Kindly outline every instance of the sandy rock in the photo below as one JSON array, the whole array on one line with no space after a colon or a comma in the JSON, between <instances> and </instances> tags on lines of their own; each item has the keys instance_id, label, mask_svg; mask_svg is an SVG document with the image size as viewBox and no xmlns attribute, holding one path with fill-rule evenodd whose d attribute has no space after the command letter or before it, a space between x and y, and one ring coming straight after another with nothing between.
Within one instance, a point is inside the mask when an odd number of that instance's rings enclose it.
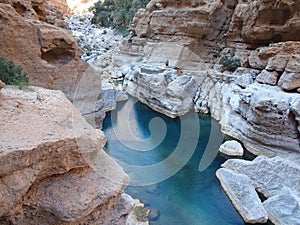
<instances>
[{"instance_id":1,"label":"sandy rock","mask_svg":"<svg viewBox=\"0 0 300 225\"><path fill-rule=\"evenodd\" d=\"M292 91L290 90L295 90L299 88L300 88L300 73L296 72L284 72L281 76L278 82L278 86L280 86L283 90Z\"/></svg>"},{"instance_id":2,"label":"sandy rock","mask_svg":"<svg viewBox=\"0 0 300 225\"><path fill-rule=\"evenodd\" d=\"M256 77L256 81L260 83L272 85L276 85L277 84L278 76L279 78L279 73L275 71L271 72L266 70L264 70Z\"/></svg>"},{"instance_id":3,"label":"sandy rock","mask_svg":"<svg viewBox=\"0 0 300 225\"><path fill-rule=\"evenodd\" d=\"M252 186L252 182L247 176L239 174L227 169L222 168L216 171L216 175L220 182L222 187L223 188L235 207L243 218L245 222L250 223L266 223L268 219L268 215L256 192L254 187Z\"/></svg>"},{"instance_id":4,"label":"sandy rock","mask_svg":"<svg viewBox=\"0 0 300 225\"><path fill-rule=\"evenodd\" d=\"M0 79L0 92L5 86L4 81L3 83Z\"/></svg>"},{"instance_id":5,"label":"sandy rock","mask_svg":"<svg viewBox=\"0 0 300 225\"><path fill-rule=\"evenodd\" d=\"M59 89L63 91L70 100L72 98L78 83L83 73L87 71L89 67L88 64L81 60L80 57L83 53L76 41L68 31L53 25L47 24L47 19L40 16L48 13L44 11L38 11L37 9L44 9L47 1L40 1L38 6L31 5L24 1L20 1L20 7L26 10L22 13L18 8L14 8L14 4L9 2L1 4L0 9L1 15L5 23L1 23L0 28L0 34L1 42L0 44L1 52L0 56L13 61L16 65L21 65L23 69L29 76L29 80L31 84L52 89ZM18 41L11 41L17 38L18 36ZM38 12L35 12L34 7ZM10 24L8 27L6 24Z\"/></svg>"},{"instance_id":6,"label":"sandy rock","mask_svg":"<svg viewBox=\"0 0 300 225\"><path fill-rule=\"evenodd\" d=\"M63 224L68 221L77 224L81 221L96 221L101 218L100 214L109 212L119 200L119 194L128 182L128 178L120 167L108 156L103 152L102 148L106 141L102 131L93 129L82 117L79 112L65 97L61 91L53 91L35 87L31 87L26 91L8 88L2 90L1 100L2 106L0 113L3 120L0 129L0 139L5 141L1 143L0 161L1 165L0 174L0 183L2 194L0 198L0 223L7 219L13 224Z\"/></svg>"},{"instance_id":7,"label":"sandy rock","mask_svg":"<svg viewBox=\"0 0 300 225\"><path fill-rule=\"evenodd\" d=\"M240 143L234 140L230 141L227 141L220 146L219 151L224 154L226 155L233 156L242 156L244 152L243 148Z\"/></svg>"},{"instance_id":8,"label":"sandy rock","mask_svg":"<svg viewBox=\"0 0 300 225\"><path fill-rule=\"evenodd\" d=\"M68 3L72 2L68 0L69 1L65 0L49 0L49 2L58 7L59 7L60 11L61 12L65 15L67 15L71 14L71 10L68 4Z\"/></svg>"},{"instance_id":9,"label":"sandy rock","mask_svg":"<svg viewBox=\"0 0 300 225\"><path fill-rule=\"evenodd\" d=\"M281 54L277 54L269 59L268 62L267 67L266 65L266 70L271 71L283 72L284 71L287 64L289 60L290 56L290 55Z\"/></svg>"},{"instance_id":10,"label":"sandy rock","mask_svg":"<svg viewBox=\"0 0 300 225\"><path fill-rule=\"evenodd\" d=\"M296 195L300 196L300 185L299 187L300 177L296 175L300 173L300 168L297 164L293 162L279 157L269 158L263 156L259 156L252 161L248 161L239 159L230 159L225 162L222 167L229 169L237 173L243 174L247 176L251 179L254 186L256 190L263 194L267 198L275 195L279 193L283 187L289 187Z\"/></svg>"},{"instance_id":11,"label":"sandy rock","mask_svg":"<svg viewBox=\"0 0 300 225\"><path fill-rule=\"evenodd\" d=\"M266 200L263 204L265 208L268 213L269 218L273 223L277 225L284 224L300 224L300 200L299 196L297 196L287 187L281 190L277 195L273 196Z\"/></svg>"},{"instance_id":12,"label":"sandy rock","mask_svg":"<svg viewBox=\"0 0 300 225\"><path fill-rule=\"evenodd\" d=\"M238 32L236 29L241 28L241 35L243 39L251 43L259 43L257 44L265 43L285 41L294 40L292 41L299 40L299 33L294 31L294 29L298 29L300 25L296 22L299 20L298 10L300 2L298 1L292 1L287 4L282 2L281 0L276 0L272 2L267 2L263 0L252 2L247 2L247 3L243 1L239 2L237 9L241 13L236 13L237 17L232 25L232 26L236 25L235 30L234 27L231 31Z\"/></svg>"},{"instance_id":13,"label":"sandy rock","mask_svg":"<svg viewBox=\"0 0 300 225\"><path fill-rule=\"evenodd\" d=\"M285 69L286 72L293 72L300 73L300 55L298 54L299 55L295 54L292 54L290 57Z\"/></svg>"}]
</instances>

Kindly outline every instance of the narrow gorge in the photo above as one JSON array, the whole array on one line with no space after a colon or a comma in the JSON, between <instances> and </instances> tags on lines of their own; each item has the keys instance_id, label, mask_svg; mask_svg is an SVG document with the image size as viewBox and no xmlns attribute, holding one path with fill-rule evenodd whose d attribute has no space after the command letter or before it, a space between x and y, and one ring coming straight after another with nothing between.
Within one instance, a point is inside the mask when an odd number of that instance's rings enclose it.
<instances>
[{"instance_id":1,"label":"narrow gorge","mask_svg":"<svg viewBox=\"0 0 300 225\"><path fill-rule=\"evenodd\" d=\"M110 28L92 24L93 16L88 10L94 1L71 2L60 0L3 0L0 4L0 56L21 66L28 76L31 86L21 89L0 82L0 163L0 224L112 224L189 224L193 225L242 224L260 224L293 225L300 223L300 0L260 0L256 1L234 0L150 0L145 9L139 9L131 22L129 35L124 37ZM160 162L165 162L158 173L152 166ZM145 205L145 211L137 211L137 205ZM146 211L147 222L139 214ZM141 174L136 167L142 167ZM138 156L130 153L134 150ZM156 182L150 182L151 176Z\"/></svg>"}]
</instances>

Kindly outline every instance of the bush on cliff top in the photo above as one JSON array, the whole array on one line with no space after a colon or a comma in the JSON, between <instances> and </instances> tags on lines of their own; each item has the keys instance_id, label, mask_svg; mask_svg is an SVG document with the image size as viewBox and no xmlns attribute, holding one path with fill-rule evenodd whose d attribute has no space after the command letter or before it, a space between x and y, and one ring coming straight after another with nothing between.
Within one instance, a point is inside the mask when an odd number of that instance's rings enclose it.
<instances>
[{"instance_id":1,"label":"bush on cliff top","mask_svg":"<svg viewBox=\"0 0 300 225\"><path fill-rule=\"evenodd\" d=\"M93 8L92 8L94 15L92 19L92 23L97 24L104 27L111 27L119 33L121 33L125 36L129 34L128 28L132 20L138 9L145 8L150 0L105 0L96 2Z\"/></svg>"},{"instance_id":2,"label":"bush on cliff top","mask_svg":"<svg viewBox=\"0 0 300 225\"><path fill-rule=\"evenodd\" d=\"M10 85L16 85L21 88L29 85L29 81L26 73L21 70L23 69L19 66L16 66L12 61L8 61L1 57L0 58L0 80L2 80L5 84Z\"/></svg>"}]
</instances>

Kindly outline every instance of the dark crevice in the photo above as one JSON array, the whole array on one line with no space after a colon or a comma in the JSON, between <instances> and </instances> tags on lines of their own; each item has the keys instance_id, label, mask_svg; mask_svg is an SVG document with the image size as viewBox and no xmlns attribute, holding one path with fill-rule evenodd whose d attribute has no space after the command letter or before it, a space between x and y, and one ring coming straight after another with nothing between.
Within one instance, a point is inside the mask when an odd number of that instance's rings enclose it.
<instances>
[{"instance_id":1,"label":"dark crevice","mask_svg":"<svg viewBox=\"0 0 300 225\"><path fill-rule=\"evenodd\" d=\"M13 2L13 7L19 15L24 16L24 15L27 10L27 9L24 5L19 2L15 2L14 4Z\"/></svg>"}]
</instances>

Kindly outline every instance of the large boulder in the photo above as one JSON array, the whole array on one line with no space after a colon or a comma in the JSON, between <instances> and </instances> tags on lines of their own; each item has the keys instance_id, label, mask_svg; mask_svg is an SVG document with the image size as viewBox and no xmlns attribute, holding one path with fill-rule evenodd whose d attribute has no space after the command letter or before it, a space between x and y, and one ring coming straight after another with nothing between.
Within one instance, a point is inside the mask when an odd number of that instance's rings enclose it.
<instances>
[{"instance_id":1,"label":"large boulder","mask_svg":"<svg viewBox=\"0 0 300 225\"><path fill-rule=\"evenodd\" d=\"M168 68L164 66L155 64L143 65L144 64L135 66L125 77L125 83L126 91L131 95L138 98L142 102L146 104L153 109L166 115L172 118L184 115L192 109L193 105L193 100L196 94L198 87L198 83L197 78L184 74L178 69Z\"/></svg>"},{"instance_id":2,"label":"large boulder","mask_svg":"<svg viewBox=\"0 0 300 225\"><path fill-rule=\"evenodd\" d=\"M217 171L217 176L219 179L223 188L243 217L244 209L249 210L249 202L247 197L251 192L256 194L255 190L262 194L266 199L260 206L262 207L261 212L267 212L269 218L275 225L288 224L299 224L300 220L300 212L299 208L300 202L300 188L299 184L300 180L299 174L300 170L299 164L280 157L268 158L263 156L259 156L252 161L248 161L240 159L229 159L221 166L225 167ZM251 201L254 201L255 197L251 197ZM256 209L256 205L250 211Z\"/></svg>"},{"instance_id":3,"label":"large boulder","mask_svg":"<svg viewBox=\"0 0 300 225\"><path fill-rule=\"evenodd\" d=\"M0 223L19 224L78 224L82 223L95 224L101 224L105 221L117 220L110 212L114 211L114 207L120 201L123 188L128 184L128 177L123 171L102 149L106 140L102 132L91 127L80 114L78 110L67 100L61 91L53 91L35 87L30 87L24 91L18 89L4 88L0 97L1 106L0 147L0 185L1 189L0 202Z\"/></svg>"},{"instance_id":4,"label":"large boulder","mask_svg":"<svg viewBox=\"0 0 300 225\"><path fill-rule=\"evenodd\" d=\"M222 168L216 171L216 175L220 182L222 187L240 214L243 218L245 222L250 223L266 223L268 219L268 215L263 205L256 192L254 187L252 186L251 181L248 177L242 174L238 174L232 171L227 169Z\"/></svg>"},{"instance_id":5,"label":"large boulder","mask_svg":"<svg viewBox=\"0 0 300 225\"><path fill-rule=\"evenodd\" d=\"M263 204L265 208L268 213L270 220L275 224L300 224L300 200L299 195L297 196L287 187L285 187L276 195L266 200Z\"/></svg>"},{"instance_id":6,"label":"large boulder","mask_svg":"<svg viewBox=\"0 0 300 225\"><path fill-rule=\"evenodd\" d=\"M226 155L233 156L243 156L244 151L243 148L240 143L234 140L230 140L232 141L227 141L220 146L219 151L224 154Z\"/></svg>"},{"instance_id":7,"label":"large boulder","mask_svg":"<svg viewBox=\"0 0 300 225\"><path fill-rule=\"evenodd\" d=\"M252 180L252 184L255 186L256 190L263 194L267 198L275 195L279 193L283 187L289 187L296 195L300 196L300 185L299 187L300 177L296 175L300 173L300 167L295 163L291 161L278 157L271 158L271 159L264 156L259 156L252 161L248 161L240 159L230 159L225 162L222 166L223 167L247 176Z\"/></svg>"}]
</instances>

